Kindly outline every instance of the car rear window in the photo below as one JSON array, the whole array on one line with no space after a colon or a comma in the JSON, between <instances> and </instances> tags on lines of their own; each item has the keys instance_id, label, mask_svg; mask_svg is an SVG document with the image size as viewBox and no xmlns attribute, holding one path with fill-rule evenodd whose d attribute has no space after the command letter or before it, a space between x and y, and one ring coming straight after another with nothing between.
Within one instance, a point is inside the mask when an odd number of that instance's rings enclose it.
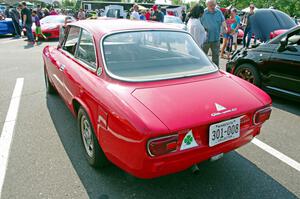
<instances>
[{"instance_id":1,"label":"car rear window","mask_svg":"<svg viewBox=\"0 0 300 199\"><path fill-rule=\"evenodd\" d=\"M126 81L151 81L168 79L199 75L215 72L219 69L210 62L207 57L194 41L188 33L177 31L139 31L135 32L128 32L118 33L106 36L102 42L106 68L109 75L115 78Z\"/></svg>"}]
</instances>

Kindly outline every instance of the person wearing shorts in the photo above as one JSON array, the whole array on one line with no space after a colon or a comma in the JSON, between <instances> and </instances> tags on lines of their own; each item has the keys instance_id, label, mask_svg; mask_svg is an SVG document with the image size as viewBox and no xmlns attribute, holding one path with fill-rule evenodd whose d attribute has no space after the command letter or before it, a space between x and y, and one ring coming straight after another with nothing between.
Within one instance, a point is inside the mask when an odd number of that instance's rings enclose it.
<instances>
[{"instance_id":1,"label":"person wearing shorts","mask_svg":"<svg viewBox=\"0 0 300 199\"><path fill-rule=\"evenodd\" d=\"M41 26L40 24L40 20L38 16L37 15L37 11L33 10L35 11L32 11L32 20L35 24L36 27L35 32L35 37L36 35L35 41L38 42L39 37L43 37L44 39L48 39L47 38L42 32Z\"/></svg>"},{"instance_id":2,"label":"person wearing shorts","mask_svg":"<svg viewBox=\"0 0 300 199\"><path fill-rule=\"evenodd\" d=\"M232 37L233 37L234 51L238 50L237 49L237 44L238 30L240 26L240 18L237 14L237 9L235 8L234 7L231 11L231 18L236 20L233 21L235 22L231 24L231 28L233 32Z\"/></svg>"},{"instance_id":3,"label":"person wearing shorts","mask_svg":"<svg viewBox=\"0 0 300 199\"><path fill-rule=\"evenodd\" d=\"M235 19L232 19L230 16L230 10L227 10L224 14L226 19L225 22L227 27L227 31L223 30L223 43L221 49L221 58L225 59L224 54L227 47L228 40L231 39L232 41L232 34L231 36L232 32L231 26L235 21Z\"/></svg>"}]
</instances>

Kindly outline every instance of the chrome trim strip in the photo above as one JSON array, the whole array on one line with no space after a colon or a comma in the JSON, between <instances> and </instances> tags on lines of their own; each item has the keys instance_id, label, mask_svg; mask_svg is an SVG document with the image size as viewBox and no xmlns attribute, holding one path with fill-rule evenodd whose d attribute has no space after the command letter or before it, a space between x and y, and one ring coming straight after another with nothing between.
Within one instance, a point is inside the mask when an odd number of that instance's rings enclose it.
<instances>
[{"instance_id":1,"label":"chrome trim strip","mask_svg":"<svg viewBox=\"0 0 300 199\"><path fill-rule=\"evenodd\" d=\"M133 30L135 29L129 30L115 31L107 33L104 35L102 37L100 41L100 47L101 51L100 53L102 58L105 71L107 75L114 79L123 81L128 82L143 82L160 81L174 79L182 78L186 77L190 77L202 75L211 74L216 72L220 70L219 69L216 65L215 66L212 62L208 57L209 60L216 69L215 71L199 74L187 75L183 77L182 76L176 77L164 78L166 79L157 78L149 80L134 80L120 77L110 72L107 68L106 62L104 54L103 42L105 38L111 35L122 33L134 32L153 31L164 31L181 32L189 35L192 37L189 33L183 30L177 29L165 28L167 29L159 28L155 30L149 29L143 29Z\"/></svg>"},{"instance_id":2,"label":"chrome trim strip","mask_svg":"<svg viewBox=\"0 0 300 199\"><path fill-rule=\"evenodd\" d=\"M298 97L300 97L300 93L296 93L296 92L289 91L275 87L270 86L266 86L266 88L267 88L277 91L292 95Z\"/></svg>"},{"instance_id":3,"label":"chrome trim strip","mask_svg":"<svg viewBox=\"0 0 300 199\"><path fill-rule=\"evenodd\" d=\"M268 78L275 77L289 80L299 82L300 84L300 79L296 79L291 77L287 77L282 75L273 74L269 74L271 75L267 76Z\"/></svg>"}]
</instances>

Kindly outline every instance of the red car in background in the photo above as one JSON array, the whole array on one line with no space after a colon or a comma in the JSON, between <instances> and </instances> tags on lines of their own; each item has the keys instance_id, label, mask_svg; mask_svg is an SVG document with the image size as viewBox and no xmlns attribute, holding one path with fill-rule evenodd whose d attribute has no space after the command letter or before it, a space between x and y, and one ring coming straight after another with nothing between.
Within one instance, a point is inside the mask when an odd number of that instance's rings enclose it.
<instances>
[{"instance_id":1,"label":"red car in background","mask_svg":"<svg viewBox=\"0 0 300 199\"><path fill-rule=\"evenodd\" d=\"M75 18L71 16L61 15L51 15L45 17L40 20L42 32L47 38L48 39L58 39L60 34L60 31L61 27L65 25L65 23L69 23L77 21L76 20ZM36 30L35 24L33 24L32 29L32 31L35 37L35 28Z\"/></svg>"},{"instance_id":2,"label":"red car in background","mask_svg":"<svg viewBox=\"0 0 300 199\"><path fill-rule=\"evenodd\" d=\"M242 29L238 29L237 43L240 44L242 43L244 35L244 31Z\"/></svg>"},{"instance_id":3,"label":"red car in background","mask_svg":"<svg viewBox=\"0 0 300 199\"><path fill-rule=\"evenodd\" d=\"M106 165L108 160L132 175L142 178L152 178L181 171L210 158L215 159L249 142L258 135L264 122L271 116L271 99L267 94L255 86L241 79L223 71L213 64L197 45L190 34L176 27L162 23L157 23L119 19L102 19L96 20L78 21L67 26L65 37L60 42L58 46L48 46L43 49L44 71L46 89L49 94L57 91L77 119L87 161L94 167L102 167Z\"/></svg>"},{"instance_id":4,"label":"red car in background","mask_svg":"<svg viewBox=\"0 0 300 199\"><path fill-rule=\"evenodd\" d=\"M278 29L280 30L276 30L270 33L270 39L272 39L278 36L279 35L286 33L288 30L289 29Z\"/></svg>"},{"instance_id":5,"label":"red car in background","mask_svg":"<svg viewBox=\"0 0 300 199\"><path fill-rule=\"evenodd\" d=\"M243 40L244 35L244 31L242 29L238 29L237 42L239 44L241 44ZM223 40L223 33L221 33L220 37L220 41L222 44Z\"/></svg>"}]
</instances>

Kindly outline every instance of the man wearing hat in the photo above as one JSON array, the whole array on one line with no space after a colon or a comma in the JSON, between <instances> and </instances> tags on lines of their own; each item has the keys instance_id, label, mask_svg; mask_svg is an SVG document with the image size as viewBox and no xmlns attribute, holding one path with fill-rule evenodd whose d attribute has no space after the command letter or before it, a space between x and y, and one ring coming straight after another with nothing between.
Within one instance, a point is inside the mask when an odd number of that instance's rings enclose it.
<instances>
[{"instance_id":1,"label":"man wearing hat","mask_svg":"<svg viewBox=\"0 0 300 199\"><path fill-rule=\"evenodd\" d=\"M162 12L158 10L158 5L153 5L152 10L153 8L153 13L151 17L151 20L159 22L163 22L164 18L163 14Z\"/></svg>"}]
</instances>

